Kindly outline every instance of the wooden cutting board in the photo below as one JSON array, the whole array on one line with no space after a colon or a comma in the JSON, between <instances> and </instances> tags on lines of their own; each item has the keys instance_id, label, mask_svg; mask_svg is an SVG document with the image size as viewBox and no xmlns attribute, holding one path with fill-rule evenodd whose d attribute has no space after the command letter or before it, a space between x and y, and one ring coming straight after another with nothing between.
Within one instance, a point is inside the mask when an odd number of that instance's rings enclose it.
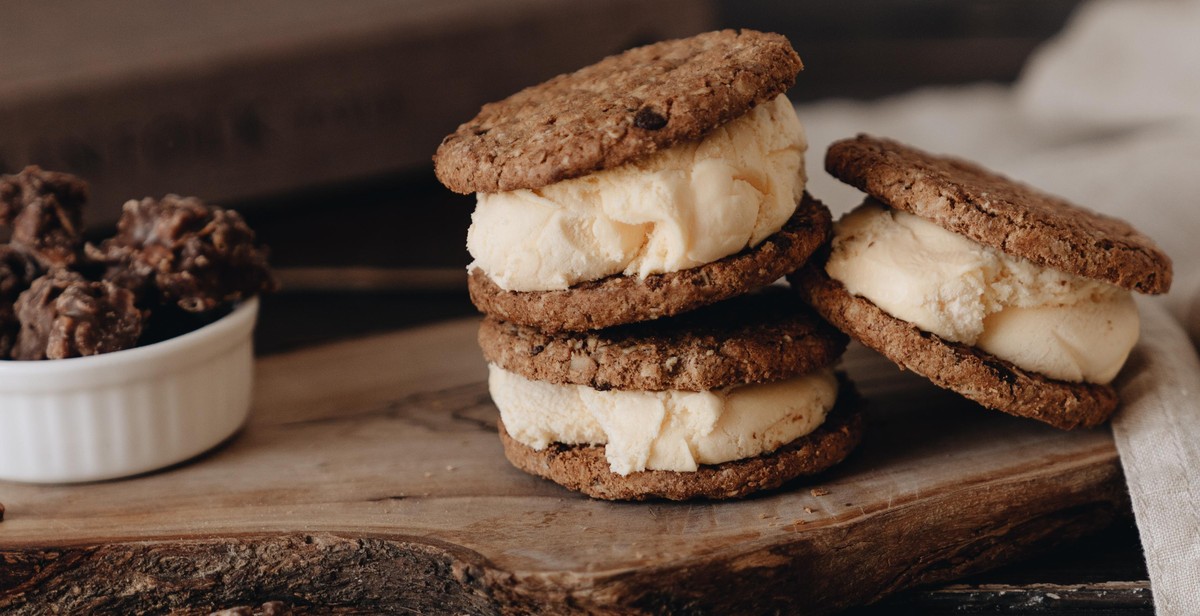
<instances>
[{"instance_id":1,"label":"wooden cutting board","mask_svg":"<svg viewBox=\"0 0 1200 616\"><path fill-rule=\"evenodd\" d=\"M197 613L278 599L304 613L344 607L344 613L678 613L698 614L823 612L867 602L914 585L956 578L1016 559L1105 526L1128 509L1118 457L1107 429L1067 433L981 409L905 373L861 347L852 347L844 365L871 403L869 433L860 450L834 472L739 502L630 504L593 501L509 467L494 431L497 414L485 390L486 369L474 341L476 322L470 319L260 359L255 411L247 428L221 447L185 465L129 480L70 486L33 486L0 482L6 517L0 525L0 613L42 614L51 606L70 613Z\"/></svg>"}]
</instances>

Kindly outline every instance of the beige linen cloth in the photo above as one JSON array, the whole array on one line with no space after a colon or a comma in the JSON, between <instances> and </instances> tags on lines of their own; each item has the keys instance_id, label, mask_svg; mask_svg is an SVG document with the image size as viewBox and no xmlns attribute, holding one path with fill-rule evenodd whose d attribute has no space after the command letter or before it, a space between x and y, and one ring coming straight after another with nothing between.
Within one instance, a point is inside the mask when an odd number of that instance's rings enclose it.
<instances>
[{"instance_id":1,"label":"beige linen cloth","mask_svg":"<svg viewBox=\"0 0 1200 616\"><path fill-rule=\"evenodd\" d=\"M876 102L827 101L800 107L797 112L809 132L809 190L839 214L858 204L862 194L821 172L824 150L830 142L862 132L895 138L931 151L960 155L1096 210L1127 219L1161 245L1174 260L1175 281L1170 295L1141 301L1144 346L1135 351L1117 382L1124 404L1112 424L1145 554L1157 613L1163 616L1200 615L1200 367L1195 346L1200 340L1200 142L1200 0L1100 0L1083 5L1060 35L1034 54L1015 87L988 85L923 90ZM1170 350L1156 354L1145 353L1145 347Z\"/></svg>"}]
</instances>

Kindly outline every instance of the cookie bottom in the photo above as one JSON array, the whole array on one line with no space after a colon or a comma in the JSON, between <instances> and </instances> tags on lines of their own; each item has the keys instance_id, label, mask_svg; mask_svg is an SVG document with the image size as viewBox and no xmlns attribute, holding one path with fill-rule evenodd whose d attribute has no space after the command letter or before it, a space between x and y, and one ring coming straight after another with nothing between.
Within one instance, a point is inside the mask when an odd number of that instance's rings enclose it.
<instances>
[{"instance_id":1,"label":"cookie bottom","mask_svg":"<svg viewBox=\"0 0 1200 616\"><path fill-rule=\"evenodd\" d=\"M864 417L857 404L857 397L844 386L842 396L823 424L813 432L797 439L770 454L713 465L702 465L694 472L647 470L623 476L610 471L603 446L552 444L539 451L512 439L499 421L499 433L507 459L517 468L597 499L637 501L651 499L685 500L702 498L713 499L731 499L774 488L800 476L816 474L840 462L858 445L863 433Z\"/></svg>"},{"instance_id":2,"label":"cookie bottom","mask_svg":"<svg viewBox=\"0 0 1200 616\"><path fill-rule=\"evenodd\" d=\"M1059 381L1028 371L973 347L947 341L888 314L867 299L850 294L841 283L830 278L823 269L823 262L809 264L788 277L794 288L828 321L866 346L879 352L898 365L927 379L939 387L953 391L990 409L1037 420L1061 429L1096 426L1107 420L1117 408L1118 398L1115 389L1108 385Z\"/></svg>"},{"instance_id":3,"label":"cookie bottom","mask_svg":"<svg viewBox=\"0 0 1200 616\"><path fill-rule=\"evenodd\" d=\"M757 246L709 263L685 270L648 276L644 280L636 276L618 275L579 284L565 290L516 292L503 290L479 268L471 273L468 285L472 301L480 311L509 322L535 327L544 332L585 331L650 320L682 313L763 287L800 267L829 236L832 224L830 212L823 204L805 193L794 214L782 228Z\"/></svg>"}]
</instances>

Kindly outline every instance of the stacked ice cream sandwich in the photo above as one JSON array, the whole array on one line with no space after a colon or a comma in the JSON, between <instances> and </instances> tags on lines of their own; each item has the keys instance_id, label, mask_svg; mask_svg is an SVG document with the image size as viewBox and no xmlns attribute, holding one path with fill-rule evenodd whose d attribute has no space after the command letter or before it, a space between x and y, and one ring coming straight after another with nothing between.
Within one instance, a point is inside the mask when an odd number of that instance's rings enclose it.
<instances>
[{"instance_id":1,"label":"stacked ice cream sandwich","mask_svg":"<svg viewBox=\"0 0 1200 616\"><path fill-rule=\"evenodd\" d=\"M749 31L723 31L637 48L482 107L481 113L444 140L435 157L437 177L453 191L478 195L467 245L474 259L469 280L472 301L486 314L479 336L490 371L489 388L501 415L500 434L508 459L517 467L595 497L613 499L738 497L828 468L843 459L861 438L862 420L832 369L847 340L786 292L763 288L802 265L828 238L832 222L827 208L804 193L805 134L784 92L793 84L802 62L782 36Z\"/></svg>"},{"instance_id":2,"label":"stacked ice cream sandwich","mask_svg":"<svg viewBox=\"0 0 1200 616\"><path fill-rule=\"evenodd\" d=\"M863 136L834 143L827 152L826 168L834 176L867 192L867 201L837 222L831 247L790 278L799 291L832 324L901 366L989 408L1039 420L1062 429L1094 426L1107 420L1117 408L1119 398L1111 384L1139 337L1139 316L1130 292L1165 293L1172 283L1172 262L1152 241L1122 220L1100 215L965 161L931 154L891 140Z\"/></svg>"}]
</instances>

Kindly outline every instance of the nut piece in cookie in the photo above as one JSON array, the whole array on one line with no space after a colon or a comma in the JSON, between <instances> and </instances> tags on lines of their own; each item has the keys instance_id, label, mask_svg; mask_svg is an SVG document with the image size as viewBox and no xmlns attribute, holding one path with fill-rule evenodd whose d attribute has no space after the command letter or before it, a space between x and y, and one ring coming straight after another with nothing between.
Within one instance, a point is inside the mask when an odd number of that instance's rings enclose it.
<instances>
[{"instance_id":1,"label":"nut piece in cookie","mask_svg":"<svg viewBox=\"0 0 1200 616\"><path fill-rule=\"evenodd\" d=\"M77 273L64 270L56 270L36 280L18 298L15 309L21 327L12 359L24 360L61 359L113 352L134 347L141 333L145 314L136 307L134 294L107 281L89 282Z\"/></svg>"},{"instance_id":2,"label":"nut piece in cookie","mask_svg":"<svg viewBox=\"0 0 1200 616\"><path fill-rule=\"evenodd\" d=\"M778 35L744 30L714 32L634 49L485 106L478 115L444 140L435 158L438 178L455 192L476 192L477 203L467 241L472 258L472 297L485 313L548 329L592 329L671 315L757 288L800 265L809 253L791 249L793 243L818 245L827 235L820 216L810 211L821 206L804 195L806 135L785 93L803 65L786 40ZM758 252L775 250L790 257L783 272L769 272L753 261L775 260ZM737 257L742 269L695 274L700 269ZM578 307L600 305L604 315L589 319ZM692 278L698 288L687 292L672 276ZM786 247L771 244L787 229ZM663 308L664 294L681 305ZM796 225L797 214L813 226Z\"/></svg>"},{"instance_id":3,"label":"nut piece in cookie","mask_svg":"<svg viewBox=\"0 0 1200 616\"><path fill-rule=\"evenodd\" d=\"M802 294L836 326L905 367L989 407L1067 428L1100 424L1116 409L1116 396L1109 384L1119 371L1138 338L1138 314L1129 290L1165 292L1171 281L1170 261L1150 240L1122 221L1104 217L961 160L932 155L893 141L862 136L831 145L825 163L832 174L869 192L867 201L837 222L828 255L792 277Z\"/></svg>"},{"instance_id":4,"label":"nut piece in cookie","mask_svg":"<svg viewBox=\"0 0 1200 616\"><path fill-rule=\"evenodd\" d=\"M133 291L140 297L154 295L165 303L173 303L190 312L204 312L228 302L233 302L276 288L269 270L265 249L255 246L253 232L237 212L206 204L195 198L169 195L161 199L147 199L126 202L118 227L118 234L98 247L88 245L90 259L110 265L105 278Z\"/></svg>"},{"instance_id":5,"label":"nut piece in cookie","mask_svg":"<svg viewBox=\"0 0 1200 616\"><path fill-rule=\"evenodd\" d=\"M44 268L70 267L77 262L82 244L82 210L88 198L87 184L76 177L65 173L45 171L31 165L17 174L0 176L0 226L11 226L10 244L34 256Z\"/></svg>"}]
</instances>

